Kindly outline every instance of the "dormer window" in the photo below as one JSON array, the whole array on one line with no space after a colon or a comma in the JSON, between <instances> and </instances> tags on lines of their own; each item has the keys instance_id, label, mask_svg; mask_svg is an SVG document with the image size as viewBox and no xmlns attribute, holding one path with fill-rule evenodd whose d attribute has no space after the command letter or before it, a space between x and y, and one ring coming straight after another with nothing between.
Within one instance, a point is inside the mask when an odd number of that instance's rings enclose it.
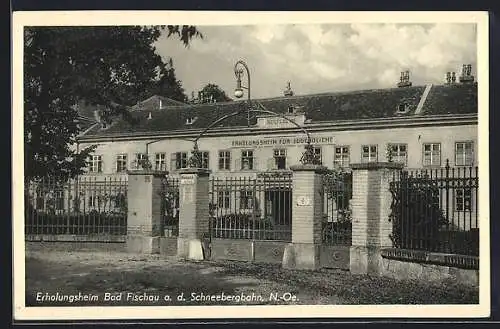
<instances>
[{"instance_id":1,"label":"dormer window","mask_svg":"<svg viewBox=\"0 0 500 329\"><path fill-rule=\"evenodd\" d=\"M397 108L397 112L400 113L404 113L408 112L409 108L409 104L407 102L403 102L399 104Z\"/></svg>"},{"instance_id":2,"label":"dormer window","mask_svg":"<svg viewBox=\"0 0 500 329\"><path fill-rule=\"evenodd\" d=\"M294 109L293 105L289 105L287 110L289 114L293 114L294 113Z\"/></svg>"},{"instance_id":3,"label":"dormer window","mask_svg":"<svg viewBox=\"0 0 500 329\"><path fill-rule=\"evenodd\" d=\"M195 122L196 118L197 117L188 117L187 119L186 117L186 121L185 124L187 125L191 125Z\"/></svg>"}]
</instances>

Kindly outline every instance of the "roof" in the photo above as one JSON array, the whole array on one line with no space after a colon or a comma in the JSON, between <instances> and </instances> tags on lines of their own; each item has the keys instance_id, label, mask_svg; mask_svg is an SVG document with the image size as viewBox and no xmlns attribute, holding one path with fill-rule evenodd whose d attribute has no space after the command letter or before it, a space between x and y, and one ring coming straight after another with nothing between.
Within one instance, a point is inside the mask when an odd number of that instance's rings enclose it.
<instances>
[{"instance_id":1,"label":"roof","mask_svg":"<svg viewBox=\"0 0 500 329\"><path fill-rule=\"evenodd\" d=\"M145 100L138 103L130 108L131 111L150 111L159 109L161 103L162 108L166 107L175 106L182 106L186 105L185 103L178 101L165 97L157 95L153 95Z\"/></svg>"},{"instance_id":2,"label":"roof","mask_svg":"<svg viewBox=\"0 0 500 329\"><path fill-rule=\"evenodd\" d=\"M416 114L417 108L427 86L415 86L411 87L341 92L285 97L280 97L256 100L267 109L279 113L287 113L289 106L301 109L305 114L306 119L311 123L332 122L350 120L356 121L368 119L378 119L400 117L417 117L450 114L470 114L477 113L477 84L441 85L432 85L420 111ZM116 121L106 129L95 128L87 132L86 136L94 137L146 132L151 133L156 132L160 133L179 132L188 129L194 129L198 130L206 127L217 119L225 115L244 109L248 106L245 101L230 101L232 102L203 104L194 105L190 104L171 106L162 109L152 108L146 113L139 111L132 112L132 116L136 118L137 122L133 124L121 119ZM248 125L246 115L238 115L221 122L220 127L235 127ZM398 111L400 104L405 104L407 111L403 112ZM191 125L185 124L188 118L194 119ZM254 116L251 123L257 123Z\"/></svg>"}]
</instances>

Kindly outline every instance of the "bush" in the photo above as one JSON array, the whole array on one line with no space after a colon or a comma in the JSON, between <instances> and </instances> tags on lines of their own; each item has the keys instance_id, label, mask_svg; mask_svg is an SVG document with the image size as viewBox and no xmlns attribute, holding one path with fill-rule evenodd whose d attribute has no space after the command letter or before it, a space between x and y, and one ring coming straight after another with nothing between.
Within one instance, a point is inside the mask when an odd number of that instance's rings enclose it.
<instances>
[{"instance_id":1,"label":"bush","mask_svg":"<svg viewBox=\"0 0 500 329\"><path fill-rule=\"evenodd\" d=\"M441 227L447 223L442 210L439 204L439 189L435 184L435 180L425 177L413 178L415 177L402 176L401 181L391 184L391 191L393 195L392 213L390 218L393 222L393 232L391 236L394 247L398 248L415 249L422 249L432 251L437 250L439 246L440 234Z\"/></svg>"}]
</instances>

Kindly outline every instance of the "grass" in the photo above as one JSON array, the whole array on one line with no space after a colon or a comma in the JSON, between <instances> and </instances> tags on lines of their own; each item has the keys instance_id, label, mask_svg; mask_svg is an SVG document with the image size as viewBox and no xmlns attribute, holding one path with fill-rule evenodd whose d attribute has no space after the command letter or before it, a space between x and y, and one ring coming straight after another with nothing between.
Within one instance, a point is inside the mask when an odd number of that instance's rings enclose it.
<instances>
[{"instance_id":1,"label":"grass","mask_svg":"<svg viewBox=\"0 0 500 329\"><path fill-rule=\"evenodd\" d=\"M172 257L161 257L157 255L134 255L116 251L100 252L83 249L79 251L42 250L26 250L26 306L122 305L143 306L156 305L201 305L248 304L345 304L357 305L382 304L478 304L478 288L463 286L451 281L446 281L433 283L405 280L400 281L388 278L354 275L346 271L336 270L305 271L284 269L278 264L264 264L240 262L189 262L179 261ZM100 297L98 302L41 302L36 299L37 293L61 294L94 294ZM191 293L200 294L222 294L227 295L261 295L263 300L250 302L190 301ZM126 301L126 293L155 295L159 297L158 301L146 302ZM281 296L286 293L296 296L296 301L268 300L271 293ZM102 301L105 292L123 296L121 301ZM176 296L184 292L185 301L176 301ZM166 294L173 299L169 301L163 299Z\"/></svg>"}]
</instances>

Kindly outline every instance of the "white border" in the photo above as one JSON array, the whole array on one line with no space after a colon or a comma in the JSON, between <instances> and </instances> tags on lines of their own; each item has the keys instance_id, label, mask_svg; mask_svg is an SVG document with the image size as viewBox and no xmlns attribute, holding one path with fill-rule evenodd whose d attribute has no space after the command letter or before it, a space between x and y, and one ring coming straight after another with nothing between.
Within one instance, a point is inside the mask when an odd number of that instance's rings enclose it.
<instances>
[{"instance_id":1,"label":"white border","mask_svg":"<svg viewBox=\"0 0 500 329\"><path fill-rule=\"evenodd\" d=\"M433 318L452 317L462 318L485 317L490 315L489 192L489 154L488 125L489 105L488 12L250 12L154 11L106 11L47 12L13 12L13 65L12 144L13 178L12 182L13 208L13 261L14 320L66 320L149 319L238 318L336 318L391 317L396 318L419 317ZM204 306L126 307L25 307L25 272L23 180L24 175L23 156L23 26L103 25L160 25L165 23L174 24L211 25L215 22L219 25L325 23L459 23L477 23L477 68L479 107L478 143L481 187L479 191L480 207L479 219L481 223L480 238L480 305L398 305L354 306L338 305L243 306Z\"/></svg>"}]
</instances>

